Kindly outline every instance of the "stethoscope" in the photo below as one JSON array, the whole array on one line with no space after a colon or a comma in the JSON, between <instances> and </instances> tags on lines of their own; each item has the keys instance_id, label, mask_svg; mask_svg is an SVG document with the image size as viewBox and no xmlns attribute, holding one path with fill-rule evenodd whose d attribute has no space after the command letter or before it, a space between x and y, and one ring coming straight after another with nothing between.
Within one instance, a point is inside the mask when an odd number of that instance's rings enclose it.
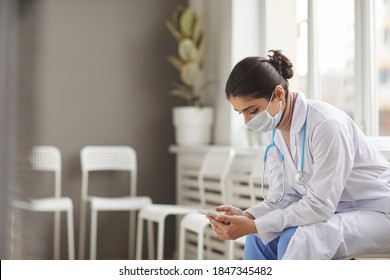
<instances>
[{"instance_id":1,"label":"stethoscope","mask_svg":"<svg viewBox=\"0 0 390 280\"><path fill-rule=\"evenodd\" d=\"M285 183L284 160L284 156L282 152L277 148L274 137L275 137L275 128L272 131L272 138L271 142L265 149L263 161L263 165L262 184L261 186L262 190L262 194L265 201L273 203L280 202L284 198L285 190ZM271 200L266 198L264 191L264 180L265 176L266 162L268 155L269 150L274 146L278 151L280 156L283 179L282 194L280 198ZM302 149L301 156L300 167L299 171L295 174L295 182L300 185L304 185L308 182L309 176L304 170L304 156L305 152L306 132L306 119L302 128Z\"/></svg>"}]
</instances>

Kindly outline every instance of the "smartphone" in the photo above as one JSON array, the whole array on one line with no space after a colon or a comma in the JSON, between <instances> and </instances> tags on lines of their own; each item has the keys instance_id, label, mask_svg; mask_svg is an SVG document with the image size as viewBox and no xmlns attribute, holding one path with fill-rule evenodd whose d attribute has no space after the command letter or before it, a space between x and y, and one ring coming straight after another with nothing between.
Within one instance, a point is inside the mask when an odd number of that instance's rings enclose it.
<instances>
[{"instance_id":1,"label":"smartphone","mask_svg":"<svg viewBox=\"0 0 390 280\"><path fill-rule=\"evenodd\" d=\"M208 216L213 217L215 219L219 214L219 213L214 211L201 209L202 210L199 210L200 213L205 215ZM228 225L231 223L227 222L220 222L226 225Z\"/></svg>"},{"instance_id":2,"label":"smartphone","mask_svg":"<svg viewBox=\"0 0 390 280\"><path fill-rule=\"evenodd\" d=\"M215 218L217 217L218 213L216 212L210 211L212 210L206 210L202 209L198 211L200 212L199 213L203 214L207 216L209 216Z\"/></svg>"}]
</instances>

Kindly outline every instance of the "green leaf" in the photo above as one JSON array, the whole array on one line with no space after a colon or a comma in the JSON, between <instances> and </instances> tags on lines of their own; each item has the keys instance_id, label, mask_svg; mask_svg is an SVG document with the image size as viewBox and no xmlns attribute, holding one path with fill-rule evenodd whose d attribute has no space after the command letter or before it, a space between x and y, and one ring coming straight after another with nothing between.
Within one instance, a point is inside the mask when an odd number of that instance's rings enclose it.
<instances>
[{"instance_id":1,"label":"green leaf","mask_svg":"<svg viewBox=\"0 0 390 280\"><path fill-rule=\"evenodd\" d=\"M191 37L196 20L196 15L194 11L190 8L187 8L181 15L180 19L179 20L179 29L181 33L184 37Z\"/></svg>"},{"instance_id":2,"label":"green leaf","mask_svg":"<svg viewBox=\"0 0 390 280\"><path fill-rule=\"evenodd\" d=\"M200 72L199 66L198 64L193 62L189 62L189 63L184 64L180 72L180 77L182 81L185 85L192 86L194 86L197 79L198 79Z\"/></svg>"},{"instance_id":3,"label":"green leaf","mask_svg":"<svg viewBox=\"0 0 390 280\"><path fill-rule=\"evenodd\" d=\"M165 24L167 28L179 43L182 38L181 33L178 31L177 30L171 22L167 21L166 20Z\"/></svg>"},{"instance_id":4,"label":"green leaf","mask_svg":"<svg viewBox=\"0 0 390 280\"><path fill-rule=\"evenodd\" d=\"M179 6L181 5L177 6L175 10L173 11L172 16L172 23L176 30L179 30L180 28L180 19L182 14L185 10L186 8L183 6Z\"/></svg>"},{"instance_id":5,"label":"green leaf","mask_svg":"<svg viewBox=\"0 0 390 280\"><path fill-rule=\"evenodd\" d=\"M169 57L168 55L168 59L171 64L179 71L182 69L183 65L182 61L178 58L174 56L170 55Z\"/></svg>"},{"instance_id":6,"label":"green leaf","mask_svg":"<svg viewBox=\"0 0 390 280\"><path fill-rule=\"evenodd\" d=\"M204 26L204 14L202 13L198 18L195 23L194 25L193 32L193 40L197 46L199 46L201 42L202 36L203 38Z\"/></svg>"},{"instance_id":7,"label":"green leaf","mask_svg":"<svg viewBox=\"0 0 390 280\"><path fill-rule=\"evenodd\" d=\"M198 55L198 52L196 47L194 43L191 39L186 38L186 39L181 40L179 44L178 51L180 58L184 61L188 61L197 59Z\"/></svg>"},{"instance_id":8,"label":"green leaf","mask_svg":"<svg viewBox=\"0 0 390 280\"><path fill-rule=\"evenodd\" d=\"M198 52L198 62L200 66L200 68L203 68L203 63L205 58L206 52L206 45L203 41L202 43L199 47Z\"/></svg>"},{"instance_id":9,"label":"green leaf","mask_svg":"<svg viewBox=\"0 0 390 280\"><path fill-rule=\"evenodd\" d=\"M180 98L184 100L188 103L190 102L191 98L191 94L190 90L181 88L176 88L172 90L171 89L170 94L173 96Z\"/></svg>"}]
</instances>

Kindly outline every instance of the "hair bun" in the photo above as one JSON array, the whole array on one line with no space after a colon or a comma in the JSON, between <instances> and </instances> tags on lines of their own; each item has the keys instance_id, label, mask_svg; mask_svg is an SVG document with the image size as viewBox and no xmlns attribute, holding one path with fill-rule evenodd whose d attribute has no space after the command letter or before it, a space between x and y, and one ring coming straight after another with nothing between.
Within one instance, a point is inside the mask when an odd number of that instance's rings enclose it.
<instances>
[{"instance_id":1,"label":"hair bun","mask_svg":"<svg viewBox=\"0 0 390 280\"><path fill-rule=\"evenodd\" d=\"M270 58L268 60L270 64L274 66L274 67L281 75L285 80L292 78L294 74L293 68L293 64L291 62L287 57L282 54L280 50L271 50L268 52L272 52L272 54L267 56Z\"/></svg>"}]
</instances>

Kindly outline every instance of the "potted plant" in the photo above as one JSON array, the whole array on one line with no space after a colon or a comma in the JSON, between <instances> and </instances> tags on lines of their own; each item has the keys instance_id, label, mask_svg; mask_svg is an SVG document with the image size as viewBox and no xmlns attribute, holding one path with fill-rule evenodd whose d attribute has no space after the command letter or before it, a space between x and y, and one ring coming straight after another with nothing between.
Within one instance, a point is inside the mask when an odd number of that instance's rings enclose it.
<instances>
[{"instance_id":1,"label":"potted plant","mask_svg":"<svg viewBox=\"0 0 390 280\"><path fill-rule=\"evenodd\" d=\"M187 106L177 107L173 108L173 123L175 127L175 133L176 143L180 145L185 145L208 144L211 142L211 132L213 121L213 111L211 107L206 107L202 98L202 95L205 90L207 83L203 85L199 85L204 64L205 49L204 36L204 20L203 15L198 15L192 8L188 7L178 6L173 12L171 21L166 21L165 25L177 41L178 46L176 55L168 55L168 61L179 71L179 81L174 84L174 88L170 92L171 95L178 97L184 100Z\"/></svg>"}]
</instances>

